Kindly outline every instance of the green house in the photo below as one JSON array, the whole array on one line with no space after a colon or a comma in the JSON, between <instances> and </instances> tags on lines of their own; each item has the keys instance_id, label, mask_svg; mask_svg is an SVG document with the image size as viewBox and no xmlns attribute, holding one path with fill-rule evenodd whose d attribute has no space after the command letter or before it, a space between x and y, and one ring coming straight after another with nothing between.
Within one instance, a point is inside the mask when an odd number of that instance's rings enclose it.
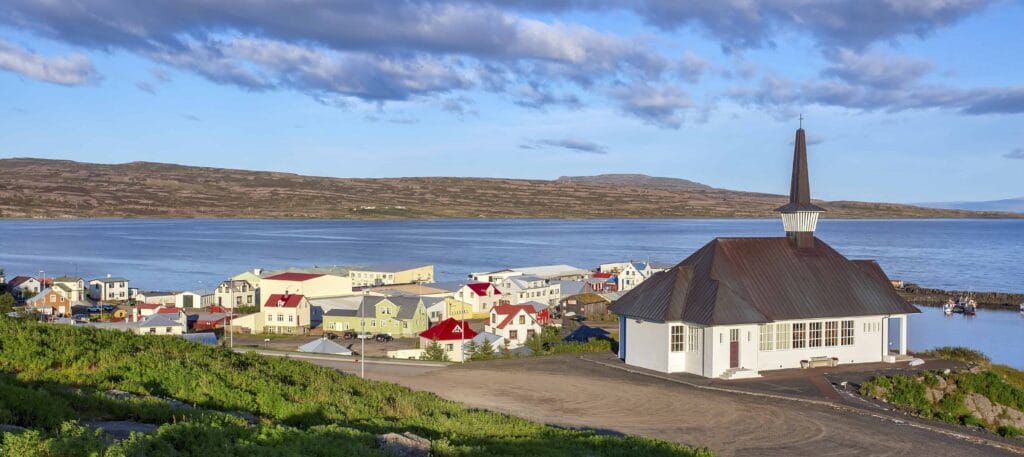
<instances>
[{"instance_id":1,"label":"green house","mask_svg":"<svg viewBox=\"0 0 1024 457\"><path fill-rule=\"evenodd\" d=\"M322 325L325 332L330 333L339 333L351 330L356 332L363 331L374 334L382 333L389 334L395 337L414 337L428 328L428 321L425 307L420 297L406 296L394 296L390 297L376 296L364 296L358 307L351 309L332 309L324 313Z\"/></svg>"}]
</instances>

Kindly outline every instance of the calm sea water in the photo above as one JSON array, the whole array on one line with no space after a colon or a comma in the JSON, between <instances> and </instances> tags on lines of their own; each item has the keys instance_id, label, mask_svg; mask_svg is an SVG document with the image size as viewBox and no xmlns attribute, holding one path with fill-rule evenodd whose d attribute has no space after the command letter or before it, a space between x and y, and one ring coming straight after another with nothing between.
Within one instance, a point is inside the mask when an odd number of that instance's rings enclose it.
<instances>
[{"instance_id":1,"label":"calm sea water","mask_svg":"<svg viewBox=\"0 0 1024 457\"><path fill-rule=\"evenodd\" d=\"M1024 371L1024 313L1014 311L979 309L974 317L956 314L949 316L944 315L941 308L920 306L922 313L911 316L908 325L908 347L912 350L924 350L942 346L962 346L976 349L988 355L994 362L1007 364ZM893 348L898 346L893 342Z\"/></svg>"},{"instance_id":2,"label":"calm sea water","mask_svg":"<svg viewBox=\"0 0 1024 457\"><path fill-rule=\"evenodd\" d=\"M381 262L418 262L435 264L438 280L463 279L468 272L519 266L564 263L589 268L601 262L628 258L668 263L677 263L715 236L779 236L783 230L778 220L453 220L403 221L154 220L80 220L56 221L0 220L0 268L5 268L8 277L45 271L47 276L70 274L91 278L105 275L126 276L140 289L209 289L225 277L256 267L271 269L293 266L363 264ZM850 258L876 258L889 275L929 287L1024 292L1024 220L822 220L817 235ZM947 321L940 313L934 317L927 307L924 314L913 317L910 345L916 349L945 344L964 344L990 352L994 359L1024 368L1024 325L1016 314L991 318L986 310L971 322ZM999 348L1016 348L1004 359ZM1005 344L1015 338L1016 346Z\"/></svg>"}]
</instances>

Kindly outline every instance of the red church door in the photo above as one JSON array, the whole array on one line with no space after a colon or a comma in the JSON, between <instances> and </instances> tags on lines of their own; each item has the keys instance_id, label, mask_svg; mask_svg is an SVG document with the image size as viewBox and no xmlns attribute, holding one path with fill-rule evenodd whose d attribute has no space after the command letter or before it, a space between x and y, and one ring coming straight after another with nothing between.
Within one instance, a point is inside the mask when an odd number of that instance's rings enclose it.
<instances>
[{"instance_id":1,"label":"red church door","mask_svg":"<svg viewBox=\"0 0 1024 457\"><path fill-rule=\"evenodd\" d=\"M729 364L730 368L739 368L739 329L730 329L730 341Z\"/></svg>"}]
</instances>

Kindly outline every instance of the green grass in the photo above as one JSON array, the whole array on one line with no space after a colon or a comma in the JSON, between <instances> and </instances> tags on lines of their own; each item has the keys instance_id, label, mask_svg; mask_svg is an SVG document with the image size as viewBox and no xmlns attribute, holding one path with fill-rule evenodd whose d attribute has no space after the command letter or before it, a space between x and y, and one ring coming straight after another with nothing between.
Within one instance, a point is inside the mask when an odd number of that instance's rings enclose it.
<instances>
[{"instance_id":1,"label":"green grass","mask_svg":"<svg viewBox=\"0 0 1024 457\"><path fill-rule=\"evenodd\" d=\"M369 381L294 360L234 353L222 348L202 346L173 337L139 336L120 332L0 319L0 422L30 428L24 433L3 433L2 456L166 456L189 455L261 456L266 455L375 455L374 434L409 431L434 441L434 454L442 456L508 455L667 456L711 455L707 451L640 437L611 437L585 431L564 430L500 414L470 409L428 393L413 391L393 384ZM107 442L77 423L79 419L132 420L162 425L152 434L137 434L123 441ZM190 411L175 410L162 401L150 397L173 398L198 408ZM102 392L115 388L140 396L130 400L114 400ZM259 418L259 423L252 427L231 412L247 412Z\"/></svg>"},{"instance_id":2,"label":"green grass","mask_svg":"<svg viewBox=\"0 0 1024 457\"><path fill-rule=\"evenodd\" d=\"M937 358L941 359L958 361L968 363L978 363L986 366L990 364L990 359L981 352L967 348L946 346L947 347L941 347L918 353L916 354L922 357Z\"/></svg>"}]
</instances>

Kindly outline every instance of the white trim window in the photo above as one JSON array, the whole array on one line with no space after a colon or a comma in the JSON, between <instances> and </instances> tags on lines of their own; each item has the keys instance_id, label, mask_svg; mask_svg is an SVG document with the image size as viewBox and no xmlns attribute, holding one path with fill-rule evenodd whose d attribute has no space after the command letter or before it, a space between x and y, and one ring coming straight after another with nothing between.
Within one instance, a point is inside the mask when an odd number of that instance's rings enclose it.
<instances>
[{"instance_id":1,"label":"white trim window","mask_svg":"<svg viewBox=\"0 0 1024 457\"><path fill-rule=\"evenodd\" d=\"M792 349L802 349L806 347L806 323L792 323Z\"/></svg>"},{"instance_id":2,"label":"white trim window","mask_svg":"<svg viewBox=\"0 0 1024 457\"><path fill-rule=\"evenodd\" d=\"M808 335L808 347L822 347L822 322L810 322L808 325L809 330Z\"/></svg>"},{"instance_id":3,"label":"white trim window","mask_svg":"<svg viewBox=\"0 0 1024 457\"><path fill-rule=\"evenodd\" d=\"M697 327L688 327L687 331L688 333L688 337L687 352L693 352L697 351L698 343L698 331Z\"/></svg>"},{"instance_id":4,"label":"white trim window","mask_svg":"<svg viewBox=\"0 0 1024 457\"><path fill-rule=\"evenodd\" d=\"M854 320L843 320L841 326L841 339L840 343L844 346L849 346L854 344Z\"/></svg>"},{"instance_id":5,"label":"white trim window","mask_svg":"<svg viewBox=\"0 0 1024 457\"><path fill-rule=\"evenodd\" d=\"M763 352L772 351L774 350L775 324L764 324L759 326L759 350Z\"/></svg>"},{"instance_id":6,"label":"white trim window","mask_svg":"<svg viewBox=\"0 0 1024 457\"><path fill-rule=\"evenodd\" d=\"M838 321L824 321L825 335L825 346L829 347L838 346Z\"/></svg>"},{"instance_id":7,"label":"white trim window","mask_svg":"<svg viewBox=\"0 0 1024 457\"><path fill-rule=\"evenodd\" d=\"M776 331L776 340L775 342L776 350L789 350L791 347L792 325L788 323L775 323Z\"/></svg>"},{"instance_id":8,"label":"white trim window","mask_svg":"<svg viewBox=\"0 0 1024 457\"><path fill-rule=\"evenodd\" d=\"M686 352L686 325L671 325L670 330L670 352Z\"/></svg>"}]
</instances>

